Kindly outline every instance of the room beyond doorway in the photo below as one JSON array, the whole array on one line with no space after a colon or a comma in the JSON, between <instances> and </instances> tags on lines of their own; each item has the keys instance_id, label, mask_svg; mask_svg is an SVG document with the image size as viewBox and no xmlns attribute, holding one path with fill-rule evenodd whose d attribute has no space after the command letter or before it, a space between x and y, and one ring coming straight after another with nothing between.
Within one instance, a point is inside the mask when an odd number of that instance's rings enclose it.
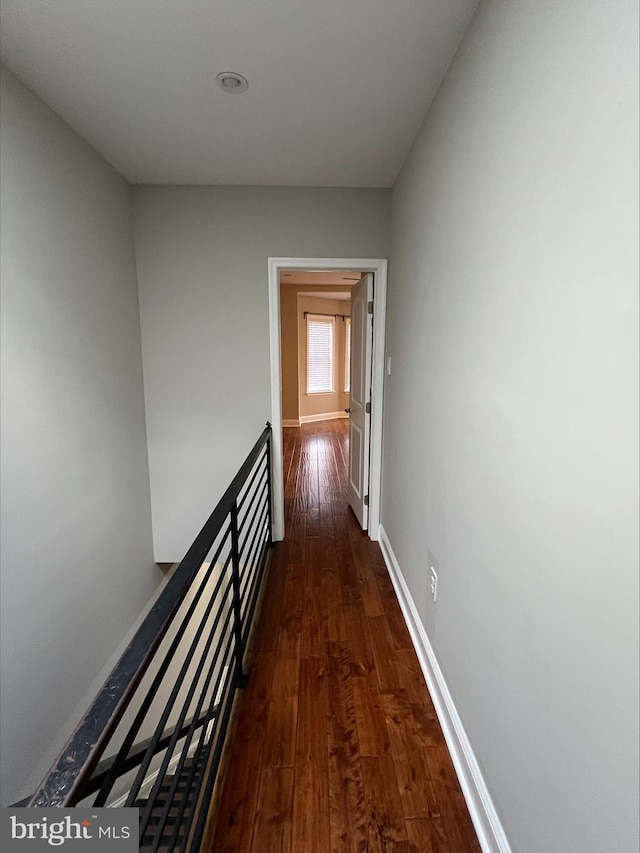
<instances>
[{"instance_id":1,"label":"room beyond doorway","mask_svg":"<svg viewBox=\"0 0 640 853\"><path fill-rule=\"evenodd\" d=\"M362 273L356 270L318 271L290 270L280 272L281 385L282 389L282 418L284 427L296 427L308 422L347 418L350 399L348 360L351 325L351 288L361 279Z\"/></svg>"},{"instance_id":2,"label":"room beyond doorway","mask_svg":"<svg viewBox=\"0 0 640 853\"><path fill-rule=\"evenodd\" d=\"M375 291L373 312L371 390L371 434L370 439L368 535L371 539L378 540L380 519L382 436L382 410L384 375L384 350L387 266L386 259L339 258L270 258L268 268L270 323L271 408L272 412L271 421L274 429L273 440L273 490L274 540L284 539L284 501L282 471L282 380L280 314L280 287L281 273L295 271L337 271L373 273Z\"/></svg>"}]
</instances>

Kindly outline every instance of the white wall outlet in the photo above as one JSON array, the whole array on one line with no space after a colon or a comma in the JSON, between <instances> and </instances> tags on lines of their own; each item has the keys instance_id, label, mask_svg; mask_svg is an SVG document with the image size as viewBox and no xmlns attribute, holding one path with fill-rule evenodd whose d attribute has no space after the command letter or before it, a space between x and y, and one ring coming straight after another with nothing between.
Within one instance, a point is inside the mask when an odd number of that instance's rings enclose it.
<instances>
[{"instance_id":1,"label":"white wall outlet","mask_svg":"<svg viewBox=\"0 0 640 853\"><path fill-rule=\"evenodd\" d=\"M391 356L387 357L386 371L387 375L391 375Z\"/></svg>"},{"instance_id":2,"label":"white wall outlet","mask_svg":"<svg viewBox=\"0 0 640 853\"><path fill-rule=\"evenodd\" d=\"M430 566L430 594L434 604L437 599L438 575L436 569L432 566Z\"/></svg>"},{"instance_id":3,"label":"white wall outlet","mask_svg":"<svg viewBox=\"0 0 640 853\"><path fill-rule=\"evenodd\" d=\"M429 580L428 595L429 600L432 604L436 604L438 589L438 577L440 569L439 562L429 549L428 552Z\"/></svg>"}]
</instances>

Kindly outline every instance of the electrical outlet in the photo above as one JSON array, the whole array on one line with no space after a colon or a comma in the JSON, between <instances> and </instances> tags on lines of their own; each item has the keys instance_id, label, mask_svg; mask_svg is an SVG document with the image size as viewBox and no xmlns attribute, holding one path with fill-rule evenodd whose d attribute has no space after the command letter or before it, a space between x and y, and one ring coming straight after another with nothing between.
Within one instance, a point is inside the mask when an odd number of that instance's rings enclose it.
<instances>
[{"instance_id":1,"label":"electrical outlet","mask_svg":"<svg viewBox=\"0 0 640 853\"><path fill-rule=\"evenodd\" d=\"M434 567L430 565L430 592L433 603L436 603L437 597L438 575Z\"/></svg>"},{"instance_id":2,"label":"electrical outlet","mask_svg":"<svg viewBox=\"0 0 640 853\"><path fill-rule=\"evenodd\" d=\"M439 562L432 552L428 550L429 583L428 592L428 602L433 605L437 602L438 584L438 578L440 570Z\"/></svg>"}]
</instances>

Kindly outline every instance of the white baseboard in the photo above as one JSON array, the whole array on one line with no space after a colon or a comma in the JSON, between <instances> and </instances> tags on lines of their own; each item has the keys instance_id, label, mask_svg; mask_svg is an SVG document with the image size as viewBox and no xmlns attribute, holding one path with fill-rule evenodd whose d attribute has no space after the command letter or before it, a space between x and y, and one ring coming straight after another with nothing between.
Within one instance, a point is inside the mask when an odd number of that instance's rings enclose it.
<instances>
[{"instance_id":1,"label":"white baseboard","mask_svg":"<svg viewBox=\"0 0 640 853\"><path fill-rule=\"evenodd\" d=\"M283 427L299 427L300 425L300 420L298 419L283 419L282 424Z\"/></svg>"},{"instance_id":2,"label":"white baseboard","mask_svg":"<svg viewBox=\"0 0 640 853\"><path fill-rule=\"evenodd\" d=\"M300 416L299 420L300 424L336 419L349 417L347 413L343 411L312 415Z\"/></svg>"},{"instance_id":3,"label":"white baseboard","mask_svg":"<svg viewBox=\"0 0 640 853\"><path fill-rule=\"evenodd\" d=\"M494 806L486 784L459 715L412 597L383 526L380 525L379 543L424 676L436 710L483 853L511 853L511 848Z\"/></svg>"}]
</instances>

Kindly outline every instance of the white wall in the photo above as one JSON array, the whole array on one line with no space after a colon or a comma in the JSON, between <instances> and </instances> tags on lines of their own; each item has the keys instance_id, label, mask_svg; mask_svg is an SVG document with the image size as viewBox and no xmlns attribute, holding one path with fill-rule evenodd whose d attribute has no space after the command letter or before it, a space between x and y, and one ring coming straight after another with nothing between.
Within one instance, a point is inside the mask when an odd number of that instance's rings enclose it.
<instances>
[{"instance_id":1,"label":"white wall","mask_svg":"<svg viewBox=\"0 0 640 853\"><path fill-rule=\"evenodd\" d=\"M152 557L138 309L132 226L127 185L85 142L7 72L2 74L2 585L2 804L8 804L31 793L78 719L73 713L155 589L159 578Z\"/></svg>"},{"instance_id":2,"label":"white wall","mask_svg":"<svg viewBox=\"0 0 640 853\"><path fill-rule=\"evenodd\" d=\"M387 341L394 371L386 383L383 524L424 622L512 847L518 853L632 853L638 849L638 560L637 548L638 358L638 130L637 3L626 0L497 0L482 3L394 188ZM427 550L440 561L437 611L427 601Z\"/></svg>"},{"instance_id":3,"label":"white wall","mask_svg":"<svg viewBox=\"0 0 640 853\"><path fill-rule=\"evenodd\" d=\"M268 326L268 257L387 257L390 193L386 190L208 187L138 187L134 189L134 214L140 303L155 556L158 561L180 560L270 417L269 331Z\"/></svg>"}]
</instances>

